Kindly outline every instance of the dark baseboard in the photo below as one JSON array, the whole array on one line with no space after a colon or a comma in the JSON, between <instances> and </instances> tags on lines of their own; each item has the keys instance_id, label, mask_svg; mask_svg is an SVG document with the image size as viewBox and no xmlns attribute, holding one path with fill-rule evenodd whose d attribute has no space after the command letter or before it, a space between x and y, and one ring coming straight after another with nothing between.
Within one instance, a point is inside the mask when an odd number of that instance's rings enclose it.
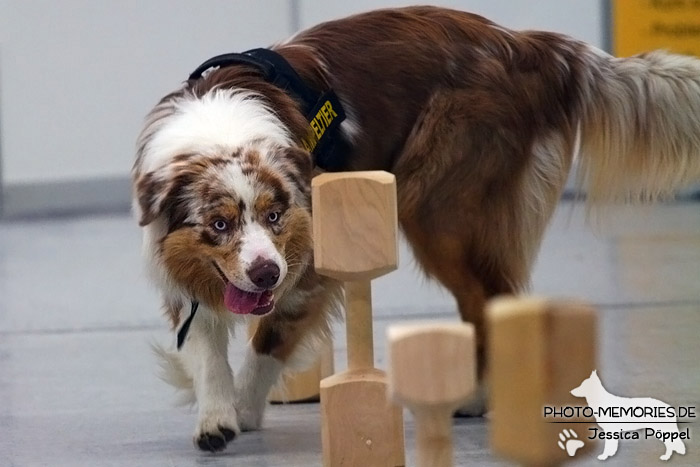
<instances>
[{"instance_id":1,"label":"dark baseboard","mask_svg":"<svg viewBox=\"0 0 700 467\"><path fill-rule=\"evenodd\" d=\"M3 220L23 218L65 216L120 212L128 212L131 204L131 183L129 177L106 177L97 179L9 184L4 185L1 199L0 216Z\"/></svg>"},{"instance_id":2,"label":"dark baseboard","mask_svg":"<svg viewBox=\"0 0 700 467\"><path fill-rule=\"evenodd\" d=\"M6 220L51 217L75 216L129 212L131 205L131 183L128 176L118 177L52 182L12 184L5 185L0 201L0 219ZM700 202L700 186L695 186L680 193L674 200L680 202ZM563 201L585 201L585 194L576 191L572 184L568 184L562 196Z\"/></svg>"}]
</instances>

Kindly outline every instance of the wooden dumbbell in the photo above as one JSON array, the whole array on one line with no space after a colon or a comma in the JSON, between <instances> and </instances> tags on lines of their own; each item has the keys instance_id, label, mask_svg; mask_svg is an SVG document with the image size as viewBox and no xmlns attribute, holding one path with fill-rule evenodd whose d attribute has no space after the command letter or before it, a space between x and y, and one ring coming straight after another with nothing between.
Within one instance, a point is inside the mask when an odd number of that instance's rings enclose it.
<instances>
[{"instance_id":1,"label":"wooden dumbbell","mask_svg":"<svg viewBox=\"0 0 700 467\"><path fill-rule=\"evenodd\" d=\"M569 393L596 369L596 314L594 309L586 304L563 301L551 301L534 298L498 298L487 304L487 321L489 328L489 371L491 446L494 452L524 465L558 465L571 457L557 444L564 429L587 433L588 426L574 423L550 423L561 419L545 419L544 407L581 406L580 401ZM571 422L582 421L578 418L565 420Z\"/></svg>"},{"instance_id":2,"label":"wooden dumbbell","mask_svg":"<svg viewBox=\"0 0 700 467\"><path fill-rule=\"evenodd\" d=\"M453 463L452 430L452 418L454 411L467 402L476 386L476 354L474 329L471 324L460 323L442 324L397 325L390 327L387 332L389 351L389 393L393 400L409 408L415 417L417 462L418 467L451 467Z\"/></svg>"},{"instance_id":3,"label":"wooden dumbbell","mask_svg":"<svg viewBox=\"0 0 700 467\"><path fill-rule=\"evenodd\" d=\"M323 342L319 348L319 354L316 360L312 366L305 370L286 372L282 375L281 384L279 384L271 390L268 396L268 401L274 404L287 403L295 403L318 402L320 397L320 381L324 378L330 376L334 373L334 366L333 343L330 337ZM258 326L259 319L253 318L248 328L249 337L253 337Z\"/></svg>"},{"instance_id":4,"label":"wooden dumbbell","mask_svg":"<svg viewBox=\"0 0 700 467\"><path fill-rule=\"evenodd\" d=\"M312 196L315 267L319 273L345 282L348 370L321 381L321 409L323 465L327 467L350 466L375 467L404 466L403 420L400 407L390 403L387 397L386 374L374 367L372 318L370 281L396 268L398 254L397 231L396 189L394 176L385 172L354 172L319 175L312 180Z\"/></svg>"}]
</instances>

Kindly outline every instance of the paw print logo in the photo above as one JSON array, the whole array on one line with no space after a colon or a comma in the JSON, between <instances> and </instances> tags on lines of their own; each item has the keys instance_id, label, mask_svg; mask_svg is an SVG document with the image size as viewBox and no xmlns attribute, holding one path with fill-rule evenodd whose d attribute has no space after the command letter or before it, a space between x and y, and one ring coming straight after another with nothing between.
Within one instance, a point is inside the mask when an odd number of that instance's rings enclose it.
<instances>
[{"instance_id":1,"label":"paw print logo","mask_svg":"<svg viewBox=\"0 0 700 467\"><path fill-rule=\"evenodd\" d=\"M559 433L559 440L557 444L562 450L566 451L569 456L573 457L580 448L584 446L584 442L579 439L577 433L572 429L563 429L561 433Z\"/></svg>"}]
</instances>

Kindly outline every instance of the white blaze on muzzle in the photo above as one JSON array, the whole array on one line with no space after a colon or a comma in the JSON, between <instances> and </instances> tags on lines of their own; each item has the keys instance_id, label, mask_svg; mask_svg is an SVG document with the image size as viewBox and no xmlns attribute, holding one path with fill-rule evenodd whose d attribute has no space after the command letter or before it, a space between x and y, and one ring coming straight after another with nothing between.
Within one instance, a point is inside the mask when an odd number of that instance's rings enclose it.
<instances>
[{"instance_id":1,"label":"white blaze on muzzle","mask_svg":"<svg viewBox=\"0 0 700 467\"><path fill-rule=\"evenodd\" d=\"M263 262L273 262L279 269L279 278L275 287L281 283L286 275L287 271L287 264L270 237L270 232L251 219L248 219L243 229L242 242L239 258L242 270L247 272L256 264ZM248 277L247 279L249 290L257 290L257 286Z\"/></svg>"}]
</instances>

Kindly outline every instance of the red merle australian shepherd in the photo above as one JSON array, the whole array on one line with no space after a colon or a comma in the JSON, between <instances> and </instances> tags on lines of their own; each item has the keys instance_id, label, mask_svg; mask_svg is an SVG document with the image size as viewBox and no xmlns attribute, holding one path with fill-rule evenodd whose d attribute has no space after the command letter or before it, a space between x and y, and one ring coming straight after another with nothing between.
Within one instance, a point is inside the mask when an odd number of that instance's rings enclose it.
<instances>
[{"instance_id":1,"label":"red merle australian shepherd","mask_svg":"<svg viewBox=\"0 0 700 467\"><path fill-rule=\"evenodd\" d=\"M453 293L462 319L475 324L479 337L480 374L484 376L484 303L491 296L518 292L526 286L541 239L575 159L590 204L630 200L654 200L700 178L700 59L657 52L617 59L589 45L558 34L534 31L511 31L473 14L432 7L414 7L372 12L322 24L268 49L218 56L199 67L179 89L164 97L146 117L133 170L134 204L144 236L144 248L151 273L162 293L163 305L177 335L177 349L161 351L171 383L191 391L199 408L194 441L203 450L219 451L241 431L260 428L267 394L283 369L326 332L342 291L340 285L313 272L310 210L310 179L319 170L387 170L397 177L399 222L423 270ZM243 366L233 375L226 353L232 326L253 314L263 318L247 349ZM475 415L484 409L479 399L470 408Z\"/></svg>"}]
</instances>

